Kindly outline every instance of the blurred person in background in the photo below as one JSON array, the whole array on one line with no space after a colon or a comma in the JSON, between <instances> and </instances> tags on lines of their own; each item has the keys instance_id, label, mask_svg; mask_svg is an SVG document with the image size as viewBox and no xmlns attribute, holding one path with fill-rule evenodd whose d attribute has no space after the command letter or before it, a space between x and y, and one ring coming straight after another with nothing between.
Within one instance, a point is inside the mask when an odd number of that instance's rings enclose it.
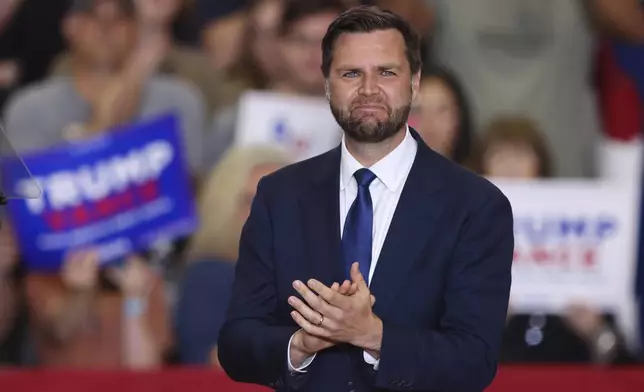
<instances>
[{"instance_id":1,"label":"blurred person in background","mask_svg":"<svg viewBox=\"0 0 644 392\"><path fill-rule=\"evenodd\" d=\"M484 130L477 155L474 159L475 171L487 177L498 178L515 178L522 179L547 178L552 176L550 149L536 122L529 118L518 116L504 116L493 119Z\"/></svg>"},{"instance_id":2,"label":"blurred person in background","mask_svg":"<svg viewBox=\"0 0 644 392\"><path fill-rule=\"evenodd\" d=\"M241 47L241 52L236 63L232 68L229 74L242 85L243 89L258 90L270 89L272 83L282 78L284 74L283 66L280 56L278 42L278 30L284 7L284 0L249 0L246 11L247 22Z\"/></svg>"},{"instance_id":3,"label":"blurred person in background","mask_svg":"<svg viewBox=\"0 0 644 392\"><path fill-rule=\"evenodd\" d=\"M257 20L248 14L248 9L263 9L266 3L268 8L274 7L275 0L194 0L196 4L196 12L200 17L200 23L202 27L202 37L203 45L209 56L213 67L228 73L236 74L238 65L244 56L244 52L248 47L245 37L248 29ZM347 7L363 4L373 4L373 0L342 0ZM303 4L308 1L297 0Z\"/></svg>"},{"instance_id":4,"label":"blurred person in background","mask_svg":"<svg viewBox=\"0 0 644 392\"><path fill-rule=\"evenodd\" d=\"M497 115L516 113L533 118L540 124L544 137L552 149L552 171L554 176L583 177L596 175L595 150L601 129L592 79L597 33L604 31L614 36L635 39L642 36L643 11L636 0L541 0L426 0L434 9L436 16L434 30L436 57L453 68L465 85L476 109L476 124L479 129ZM594 29L593 19L599 21Z\"/></svg>"},{"instance_id":5,"label":"blurred person in background","mask_svg":"<svg viewBox=\"0 0 644 392\"><path fill-rule=\"evenodd\" d=\"M64 42L60 29L60 21L68 7L67 0L1 0L0 5L0 111L12 92L21 87L39 80L45 76L55 56L64 49Z\"/></svg>"},{"instance_id":6,"label":"blurred person in background","mask_svg":"<svg viewBox=\"0 0 644 392\"><path fill-rule=\"evenodd\" d=\"M423 44L421 47L421 55L425 63L429 63L431 59L432 27L435 23L436 11L430 6L432 0L362 0L362 2L371 5L376 5L383 9L389 10L399 15L408 20L416 32L421 36Z\"/></svg>"},{"instance_id":7,"label":"blurred person in background","mask_svg":"<svg viewBox=\"0 0 644 392\"><path fill-rule=\"evenodd\" d=\"M51 147L67 139L87 137L114 127L172 111L178 115L186 153L194 176L198 178L202 168L202 159L205 106L201 95L197 89L181 80L170 76L154 75L154 71L162 59L165 48L160 42L137 41L137 31L134 3L128 0L74 0L63 22L63 30L70 47L72 73L70 77L54 77L16 92L7 105L4 116L6 131L16 150L21 151Z\"/></svg>"},{"instance_id":8,"label":"blurred person in background","mask_svg":"<svg viewBox=\"0 0 644 392\"><path fill-rule=\"evenodd\" d=\"M318 96L323 96L325 92L323 75L319 72L322 62L322 55L320 51L321 42L331 22L342 12L348 8L345 0L286 0L278 34L278 40L280 48L279 52L283 59L287 78L278 81L272 86L272 90L285 93Z\"/></svg>"},{"instance_id":9,"label":"blurred person in background","mask_svg":"<svg viewBox=\"0 0 644 392\"><path fill-rule=\"evenodd\" d=\"M27 310L22 288L22 271L19 264L17 248L11 230L6 222L0 222L0 367L10 365L19 365L23 363L23 352L27 329Z\"/></svg>"},{"instance_id":10,"label":"blurred person in background","mask_svg":"<svg viewBox=\"0 0 644 392\"><path fill-rule=\"evenodd\" d=\"M202 163L205 105L198 89L173 76L154 74L166 51L162 41L146 40L135 22L135 3L127 0L74 0L63 22L63 31L69 43L71 75L54 77L16 92L6 107L5 116L5 129L15 148L20 152L48 148L68 140L89 137L113 128L170 112L177 114L186 155L193 178L199 180L203 168ZM68 363L67 354L45 349L45 352L54 352L53 357L62 356L61 363ZM56 283L40 279L38 284L47 287ZM72 354L73 361L84 356ZM27 271L28 281L32 275Z\"/></svg>"},{"instance_id":11,"label":"blurred person in background","mask_svg":"<svg viewBox=\"0 0 644 392\"><path fill-rule=\"evenodd\" d=\"M433 20L435 16L432 8L428 6L426 1L410 0L369 0L362 3L373 4L379 6L380 8L389 10L401 16L407 20L421 37L425 37L431 32L431 28L433 24Z\"/></svg>"},{"instance_id":12,"label":"blurred person in background","mask_svg":"<svg viewBox=\"0 0 644 392\"><path fill-rule=\"evenodd\" d=\"M264 73L267 78L264 83L265 89L279 93L297 96L313 96L324 97L324 79L320 72L322 61L320 50L321 43L327 28L336 16L347 9L345 0L284 0L277 27L274 48L279 57L265 58L256 52L255 60L262 60L256 66L266 71ZM207 165L212 167L221 157L225 151L234 142L238 107L232 106L224 109L215 115L212 131L208 135L209 139L206 143L208 150L206 154L208 161ZM269 8L264 8L264 12L275 12Z\"/></svg>"},{"instance_id":13,"label":"blurred person in background","mask_svg":"<svg viewBox=\"0 0 644 392\"><path fill-rule=\"evenodd\" d=\"M186 0L134 0L139 38L139 45L159 48L162 61L158 64L158 71L170 75L174 75L192 83L195 87L199 89L206 100L209 115L222 106L233 103L236 96L234 92L225 81L223 74L210 67L206 56L199 50L177 43L173 37L173 25L185 5ZM66 76L72 72L70 53L63 53L55 62L52 72L53 76Z\"/></svg>"},{"instance_id":14,"label":"blurred person in background","mask_svg":"<svg viewBox=\"0 0 644 392\"><path fill-rule=\"evenodd\" d=\"M615 320L615 314L603 313L589 304L573 303L568 306L561 315L540 313L527 314L514 312L510 301L507 324L501 354L501 360L507 363L530 362L565 362L611 364L634 363L634 357L626 346L622 333ZM484 131L476 166L480 173L491 178L534 179L551 177L552 173L549 148L536 122L529 118L505 116L493 119Z\"/></svg>"},{"instance_id":15,"label":"blurred person in background","mask_svg":"<svg viewBox=\"0 0 644 392\"><path fill-rule=\"evenodd\" d=\"M27 293L30 312L31 329L34 339L39 363L46 367L104 370L115 369L153 369L161 366L170 347L172 338L162 280L142 257L130 256L122 266L100 266L98 254L90 250L73 250L68 253L59 275L29 273L27 277Z\"/></svg>"},{"instance_id":16,"label":"blurred person in background","mask_svg":"<svg viewBox=\"0 0 644 392\"><path fill-rule=\"evenodd\" d=\"M420 135L428 146L435 151L459 164L464 165L471 157L473 146L474 131L472 127L469 104L462 87L457 78L446 68L435 64L427 67L422 73L419 93L413 104L409 123Z\"/></svg>"},{"instance_id":17,"label":"blurred person in background","mask_svg":"<svg viewBox=\"0 0 644 392\"><path fill-rule=\"evenodd\" d=\"M216 346L219 331L224 322L234 276L234 264L237 260L242 227L248 216L258 183L261 178L290 163L284 151L258 146L245 148L239 147L230 149L205 182L200 194L199 210L201 219L200 230L193 236L188 252L188 262L180 289L179 301L177 305L176 318L177 347L180 363L194 365L218 365Z\"/></svg>"},{"instance_id":18,"label":"blurred person in background","mask_svg":"<svg viewBox=\"0 0 644 392\"><path fill-rule=\"evenodd\" d=\"M306 3L302 1L268 0L248 0L246 10L247 24L242 44L241 52L236 64L231 68L230 75L241 82L248 89L275 90L284 78L289 78L282 55L283 47L280 33L283 16L287 13L291 15L304 13L307 6L314 9L326 7L332 8L334 3L339 4L339 2L326 0L302 7L297 3ZM360 0L341 0L345 6L360 5Z\"/></svg>"},{"instance_id":19,"label":"blurred person in background","mask_svg":"<svg viewBox=\"0 0 644 392\"><path fill-rule=\"evenodd\" d=\"M201 28L201 37L203 46L208 56L211 65L214 69L229 73L240 58L243 48L243 37L248 22L245 11L250 0L194 0L196 12Z\"/></svg>"}]
</instances>

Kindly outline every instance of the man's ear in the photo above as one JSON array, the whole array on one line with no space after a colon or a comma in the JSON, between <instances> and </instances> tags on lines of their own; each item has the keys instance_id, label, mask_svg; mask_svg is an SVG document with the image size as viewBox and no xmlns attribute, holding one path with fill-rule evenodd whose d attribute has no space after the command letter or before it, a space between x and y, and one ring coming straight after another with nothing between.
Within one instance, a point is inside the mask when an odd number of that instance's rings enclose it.
<instances>
[{"instance_id":1,"label":"man's ear","mask_svg":"<svg viewBox=\"0 0 644 392\"><path fill-rule=\"evenodd\" d=\"M420 71L413 75L412 76L411 81L412 97L412 101L415 101L419 91L420 87L421 76L421 72Z\"/></svg>"}]
</instances>

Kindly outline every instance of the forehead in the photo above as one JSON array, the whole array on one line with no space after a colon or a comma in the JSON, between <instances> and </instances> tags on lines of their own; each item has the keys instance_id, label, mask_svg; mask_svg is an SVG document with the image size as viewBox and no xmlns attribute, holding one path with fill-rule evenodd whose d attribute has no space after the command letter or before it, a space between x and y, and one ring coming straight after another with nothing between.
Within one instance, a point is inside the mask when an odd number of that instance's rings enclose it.
<instances>
[{"instance_id":1,"label":"forehead","mask_svg":"<svg viewBox=\"0 0 644 392\"><path fill-rule=\"evenodd\" d=\"M407 64L406 48L403 36L397 29L389 29L387 30L381 30L365 33L344 33L339 36L334 46L333 59L333 68L341 67L368 68L381 65L385 63L390 64L396 64L401 66Z\"/></svg>"}]
</instances>

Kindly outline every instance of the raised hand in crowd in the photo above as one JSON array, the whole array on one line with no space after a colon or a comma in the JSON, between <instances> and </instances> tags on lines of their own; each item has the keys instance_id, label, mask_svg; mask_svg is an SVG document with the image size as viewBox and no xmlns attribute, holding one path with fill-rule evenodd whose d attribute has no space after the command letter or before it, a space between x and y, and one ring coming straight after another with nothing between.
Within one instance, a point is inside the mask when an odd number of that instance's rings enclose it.
<instances>
[{"instance_id":1,"label":"raised hand in crowd","mask_svg":"<svg viewBox=\"0 0 644 392\"><path fill-rule=\"evenodd\" d=\"M170 24L179 10L181 3L177 0L136 0L135 4L137 12L138 21L141 29L145 31L156 30L161 30Z\"/></svg>"},{"instance_id":2,"label":"raised hand in crowd","mask_svg":"<svg viewBox=\"0 0 644 392\"><path fill-rule=\"evenodd\" d=\"M163 320L163 313L159 318L159 303L164 302L158 300L154 301L151 297L153 290L162 293L161 280L150 267L145 260L137 256L130 256L122 268L110 268L107 272L109 279L120 288L123 297L122 301L123 311L123 332L122 349L124 365L128 368L135 369L148 369L156 367L162 364L167 341L165 334L167 320Z\"/></svg>"},{"instance_id":3,"label":"raised hand in crowd","mask_svg":"<svg viewBox=\"0 0 644 392\"><path fill-rule=\"evenodd\" d=\"M91 133L99 132L128 122L138 113L141 88L145 82L155 71L165 55L166 43L152 37L150 38L142 38L138 45L133 51L131 56L122 72L114 76L93 104L93 116L87 128Z\"/></svg>"},{"instance_id":4,"label":"raised hand in crowd","mask_svg":"<svg viewBox=\"0 0 644 392\"><path fill-rule=\"evenodd\" d=\"M581 338L587 343L590 352L595 363L606 363L630 361L630 353L625 348L615 328L609 324L599 310L590 306L583 304L574 303L566 308L563 317L564 322Z\"/></svg>"},{"instance_id":5,"label":"raised hand in crowd","mask_svg":"<svg viewBox=\"0 0 644 392\"><path fill-rule=\"evenodd\" d=\"M137 298L145 300L147 299L155 283L155 275L153 271L143 259L137 256L131 256L126 262L124 268L113 267L108 270L108 275L110 279L121 291L125 298Z\"/></svg>"},{"instance_id":6,"label":"raised hand in crowd","mask_svg":"<svg viewBox=\"0 0 644 392\"><path fill-rule=\"evenodd\" d=\"M65 259L60 273L64 290L64 295L53 302L48 306L47 334L59 342L64 342L71 338L75 332L91 321L93 300L95 296L99 278L99 261L98 254L91 250L80 250L68 253Z\"/></svg>"},{"instance_id":7,"label":"raised hand in crowd","mask_svg":"<svg viewBox=\"0 0 644 392\"><path fill-rule=\"evenodd\" d=\"M166 27L178 10L179 4L176 0L139 0L135 3L136 7L139 34L137 42L122 71L115 75L107 85L104 90L93 103L93 115L92 119L86 128L92 133L101 131L129 122L138 113L141 88L150 76L157 71L161 63L164 59L171 44L170 38L167 34Z\"/></svg>"},{"instance_id":8,"label":"raised hand in crowd","mask_svg":"<svg viewBox=\"0 0 644 392\"><path fill-rule=\"evenodd\" d=\"M137 0L135 3L139 29L138 48L134 56L135 60L134 65L139 66L145 72L150 72L156 69L167 54L172 44L171 26L174 19L180 8L180 2L176 0Z\"/></svg>"},{"instance_id":9,"label":"raised hand in crowd","mask_svg":"<svg viewBox=\"0 0 644 392\"><path fill-rule=\"evenodd\" d=\"M67 289L75 293L88 293L95 290L98 282L99 263L97 253L92 251L80 251L70 253L64 262L61 274L63 283Z\"/></svg>"},{"instance_id":10,"label":"raised hand in crowd","mask_svg":"<svg viewBox=\"0 0 644 392\"><path fill-rule=\"evenodd\" d=\"M566 308L563 318L567 325L580 337L585 340L590 342L594 341L601 332L605 325L604 320L601 313L592 307L581 304L572 304Z\"/></svg>"}]
</instances>

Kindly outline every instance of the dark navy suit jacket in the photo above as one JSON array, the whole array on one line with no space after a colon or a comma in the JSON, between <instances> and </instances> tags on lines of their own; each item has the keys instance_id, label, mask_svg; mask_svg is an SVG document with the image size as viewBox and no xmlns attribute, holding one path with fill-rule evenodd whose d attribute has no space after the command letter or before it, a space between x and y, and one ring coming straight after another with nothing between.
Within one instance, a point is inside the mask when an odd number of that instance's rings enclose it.
<instances>
[{"instance_id":1,"label":"dark navy suit jacket","mask_svg":"<svg viewBox=\"0 0 644 392\"><path fill-rule=\"evenodd\" d=\"M240 251L227 318L219 337L219 359L226 373L234 380L265 385L281 391L295 390L316 392L359 391L482 391L495 377L508 305L514 242L512 210L507 198L491 183L445 159L425 145L416 132L411 131L418 144L418 151L395 212L370 287L376 298L374 313L383 320L383 337L378 371L364 361L361 349L344 344L320 352L304 375L291 375L287 363L287 347L291 335L299 329L289 315L288 296L295 294L292 281L315 278L328 285L345 280L341 250L339 200L340 148L282 169L262 179L241 237Z\"/></svg>"}]
</instances>

